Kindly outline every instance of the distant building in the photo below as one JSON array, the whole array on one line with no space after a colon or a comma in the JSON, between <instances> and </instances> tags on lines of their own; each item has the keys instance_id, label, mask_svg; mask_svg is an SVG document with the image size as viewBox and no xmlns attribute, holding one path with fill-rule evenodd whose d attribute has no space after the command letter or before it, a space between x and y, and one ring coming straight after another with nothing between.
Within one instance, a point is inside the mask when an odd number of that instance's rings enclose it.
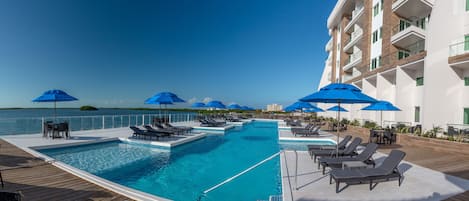
<instances>
[{"instance_id":1,"label":"distant building","mask_svg":"<svg viewBox=\"0 0 469 201\"><path fill-rule=\"evenodd\" d=\"M265 110L269 112L276 111L281 111L283 110L283 106L279 104L270 104L268 105L267 106L267 110Z\"/></svg>"}]
</instances>

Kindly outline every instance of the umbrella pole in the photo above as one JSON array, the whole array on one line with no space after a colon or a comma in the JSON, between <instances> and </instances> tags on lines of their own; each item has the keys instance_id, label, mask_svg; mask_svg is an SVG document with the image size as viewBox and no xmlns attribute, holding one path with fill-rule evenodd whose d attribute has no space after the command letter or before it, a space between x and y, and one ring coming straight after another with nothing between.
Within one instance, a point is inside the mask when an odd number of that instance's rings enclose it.
<instances>
[{"instance_id":1,"label":"umbrella pole","mask_svg":"<svg viewBox=\"0 0 469 201\"><path fill-rule=\"evenodd\" d=\"M54 101L54 123L58 123L56 121L57 116L56 118L56 101Z\"/></svg>"},{"instance_id":2,"label":"umbrella pole","mask_svg":"<svg viewBox=\"0 0 469 201\"><path fill-rule=\"evenodd\" d=\"M383 113L381 112L383 112L381 109L380 113L381 111L380 121L381 119L381 128L383 128Z\"/></svg>"},{"instance_id":3,"label":"umbrella pole","mask_svg":"<svg viewBox=\"0 0 469 201\"><path fill-rule=\"evenodd\" d=\"M338 153L339 149L338 148L340 147L338 147L340 136L340 102L338 102L339 109L338 113L337 117L338 116L337 136L336 152L336 157L338 157Z\"/></svg>"}]
</instances>

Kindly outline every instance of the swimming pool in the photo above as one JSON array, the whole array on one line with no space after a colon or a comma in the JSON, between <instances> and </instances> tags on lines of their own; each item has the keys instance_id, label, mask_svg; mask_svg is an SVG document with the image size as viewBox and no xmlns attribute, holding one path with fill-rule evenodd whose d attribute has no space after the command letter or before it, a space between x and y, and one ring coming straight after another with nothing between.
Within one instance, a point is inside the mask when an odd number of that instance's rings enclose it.
<instances>
[{"instance_id":1,"label":"swimming pool","mask_svg":"<svg viewBox=\"0 0 469 201\"><path fill-rule=\"evenodd\" d=\"M291 143L287 146L283 143L278 143L277 122L253 122L229 131L224 134L214 134L193 142L170 149L162 149L140 144L117 141L87 145L60 148L37 150L42 153L77 168L122 185L162 197L174 200L196 200L201 196L203 191L215 185L278 152L281 148L305 149L305 143ZM249 172L203 196L201 200L213 201L218 200L268 200L269 195L281 195L281 181L279 157L278 156ZM307 142L311 144L315 142Z\"/></svg>"}]
</instances>

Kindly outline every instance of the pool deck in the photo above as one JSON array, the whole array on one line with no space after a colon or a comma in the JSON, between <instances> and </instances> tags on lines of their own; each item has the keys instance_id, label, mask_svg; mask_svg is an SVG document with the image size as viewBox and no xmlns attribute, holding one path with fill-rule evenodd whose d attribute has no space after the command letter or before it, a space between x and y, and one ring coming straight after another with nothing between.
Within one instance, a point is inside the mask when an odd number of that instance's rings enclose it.
<instances>
[{"instance_id":1,"label":"pool deck","mask_svg":"<svg viewBox=\"0 0 469 201\"><path fill-rule=\"evenodd\" d=\"M118 140L136 143L148 144L164 148L169 148L191 142L206 137L206 133L193 132L185 135L176 135L169 137L162 138L158 141L142 140L131 137L133 133L128 127L122 128L82 131L74 131L70 133L71 137L67 139L56 138L58 139L45 138L40 134L8 135L2 137L0 150L2 150L0 165L7 186L5 189L25 192L25 200L35 200L50 191L53 193L50 197L44 196L44 200L72 200L81 199L88 200L94 197L93 193L98 195L96 200L130 200L159 200L163 201L168 199L159 197L135 190L109 181L80 170L53 159L36 151L36 149L51 148L95 143ZM18 163L13 166L2 166L2 164L11 160L17 160L19 159L27 164ZM78 189L77 195L73 194L54 192L62 189L65 192L72 192L74 188ZM13 154L5 155L4 146L9 147ZM94 190L89 192L83 191L83 195L78 195L81 191L88 188ZM28 165L29 161L35 161L38 165ZM24 178L19 174L25 174ZM47 182L42 185L41 181ZM19 154L22 158L15 156ZM69 186L73 189L67 190ZM58 178L62 182L57 182ZM103 199L98 196L104 196ZM51 181L50 185L47 181Z\"/></svg>"},{"instance_id":2,"label":"pool deck","mask_svg":"<svg viewBox=\"0 0 469 201\"><path fill-rule=\"evenodd\" d=\"M23 200L91 200L114 201L134 200L126 196L114 192L82 179L78 177L41 160L1 139L0 142L0 166L5 186L2 190L14 192L19 191L23 194Z\"/></svg>"},{"instance_id":3,"label":"pool deck","mask_svg":"<svg viewBox=\"0 0 469 201\"><path fill-rule=\"evenodd\" d=\"M336 195L334 184L329 185L329 174L323 175L306 151L285 151L280 155L282 177L283 197L283 201L324 200L443 200L445 199L453 201L460 200L467 200L469 197L469 170L464 162L458 160L468 160L469 157L463 158L460 157L455 160L454 155L450 156L446 153L438 153L428 150L421 150L421 148L397 146L407 153L406 159L411 161L404 161L400 164L399 168L404 175L402 186L398 188L397 181L392 181L379 183L371 192L367 184L346 186L346 184L341 184L342 191ZM336 140L336 135L327 132L321 131L319 137L294 137L291 133L288 128L283 128L279 122L279 139L294 139L301 141L324 139ZM373 156L378 165L394 147L382 148ZM297 178L295 181L295 171L298 167ZM459 173L453 174L454 171Z\"/></svg>"}]
</instances>

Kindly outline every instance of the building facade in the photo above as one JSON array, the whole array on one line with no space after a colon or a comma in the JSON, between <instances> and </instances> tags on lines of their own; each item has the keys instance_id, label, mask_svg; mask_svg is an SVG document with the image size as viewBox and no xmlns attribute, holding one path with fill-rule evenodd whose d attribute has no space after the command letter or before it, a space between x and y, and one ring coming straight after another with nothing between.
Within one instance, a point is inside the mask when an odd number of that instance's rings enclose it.
<instances>
[{"instance_id":1,"label":"building facade","mask_svg":"<svg viewBox=\"0 0 469 201\"><path fill-rule=\"evenodd\" d=\"M336 5L329 17L327 24L331 38L325 48L329 55L326 61L319 88L333 82L349 83L355 85L368 95L380 100L387 100L403 110L398 112L383 112L383 119L378 112L360 111L365 105L344 105L351 112L343 114L344 118L379 122L383 121L385 125L394 124L398 122L411 125L421 125L425 131L435 126L445 128L450 125L464 128L469 122L469 0L338 0ZM334 117L336 113L324 113L321 115ZM324 108L331 104L318 104Z\"/></svg>"},{"instance_id":2,"label":"building facade","mask_svg":"<svg viewBox=\"0 0 469 201\"><path fill-rule=\"evenodd\" d=\"M266 111L270 112L281 111L283 110L283 106L278 104L269 104L268 106L267 104Z\"/></svg>"}]
</instances>

